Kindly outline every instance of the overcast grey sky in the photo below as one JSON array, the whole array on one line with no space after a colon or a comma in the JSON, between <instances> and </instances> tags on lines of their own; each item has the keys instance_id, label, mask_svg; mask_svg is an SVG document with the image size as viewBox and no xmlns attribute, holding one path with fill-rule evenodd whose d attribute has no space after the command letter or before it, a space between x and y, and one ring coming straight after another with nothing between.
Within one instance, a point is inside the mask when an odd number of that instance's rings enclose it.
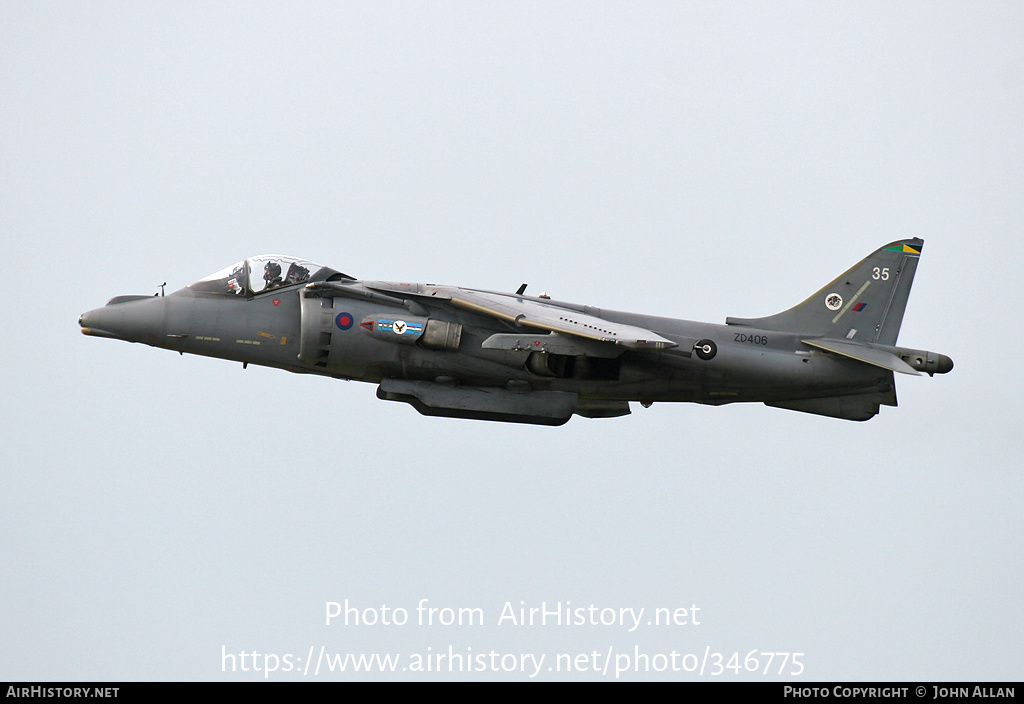
<instances>
[{"instance_id":1,"label":"overcast grey sky","mask_svg":"<svg viewBox=\"0 0 1024 704\"><path fill-rule=\"evenodd\" d=\"M689 654L801 653L802 675L776 661L769 674L691 672L625 672L630 679L917 680L1019 680L1024 611L1022 524L1020 313L1024 220L1024 7L1018 2L501 2L246 3L238 2L0 2L0 220L8 275L0 495L0 680L207 680L263 678L225 655L258 652L282 658L271 679L531 679L503 655L546 657L535 679L612 680L619 656ZM437 282L513 291L522 281L567 301L697 320L768 315L793 305L885 242L916 235L927 240L899 343L949 354L957 366L947 377L899 378L899 404L863 425L752 405L712 407L658 404L621 419L574 420L557 429L422 417L405 405L378 402L370 385L306 377L81 336L76 319L115 295L177 289L241 258L269 251L297 255L362 278ZM527 606L645 610L642 625L498 625L504 606ZM398 672L302 674L310 654L398 654ZM408 610L406 626L324 624L327 601ZM414 657L497 653L498 671L412 673ZM419 626L415 607L424 598L429 606L480 609L482 626ZM692 608L687 625L648 626L655 608ZM588 656L570 673L548 669L564 654Z\"/></svg>"}]
</instances>

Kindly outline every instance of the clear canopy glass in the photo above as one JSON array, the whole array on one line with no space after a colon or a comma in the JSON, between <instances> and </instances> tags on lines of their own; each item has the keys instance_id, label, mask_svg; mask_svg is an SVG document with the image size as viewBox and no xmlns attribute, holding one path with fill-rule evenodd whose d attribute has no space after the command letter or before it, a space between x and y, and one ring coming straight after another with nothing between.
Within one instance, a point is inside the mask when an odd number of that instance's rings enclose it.
<instances>
[{"instance_id":1,"label":"clear canopy glass","mask_svg":"<svg viewBox=\"0 0 1024 704\"><path fill-rule=\"evenodd\" d=\"M243 260L208 276L190 285L190 289L203 292L245 296L257 295L271 290L317 280L325 280L339 274L333 270L307 260L281 255L260 255Z\"/></svg>"}]
</instances>

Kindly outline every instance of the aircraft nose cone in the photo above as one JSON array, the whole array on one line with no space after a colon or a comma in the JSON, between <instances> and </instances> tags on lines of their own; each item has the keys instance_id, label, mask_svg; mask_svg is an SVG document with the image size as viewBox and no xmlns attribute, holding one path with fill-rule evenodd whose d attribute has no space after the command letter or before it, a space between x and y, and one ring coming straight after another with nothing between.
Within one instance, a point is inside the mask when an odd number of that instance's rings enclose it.
<instances>
[{"instance_id":1,"label":"aircraft nose cone","mask_svg":"<svg viewBox=\"0 0 1024 704\"><path fill-rule=\"evenodd\" d=\"M109 331L103 329L99 324L104 318L104 309L95 309L84 313L79 317L78 322L81 328L83 334L103 336L102 333ZM111 316L105 316L108 318L107 323L112 322Z\"/></svg>"},{"instance_id":2,"label":"aircraft nose cone","mask_svg":"<svg viewBox=\"0 0 1024 704\"><path fill-rule=\"evenodd\" d=\"M79 321L82 333L90 336L105 337L155 345L160 343L164 337L165 315L165 303L163 297L140 297L134 300L117 302L117 298L103 307L91 310L81 315Z\"/></svg>"}]
</instances>

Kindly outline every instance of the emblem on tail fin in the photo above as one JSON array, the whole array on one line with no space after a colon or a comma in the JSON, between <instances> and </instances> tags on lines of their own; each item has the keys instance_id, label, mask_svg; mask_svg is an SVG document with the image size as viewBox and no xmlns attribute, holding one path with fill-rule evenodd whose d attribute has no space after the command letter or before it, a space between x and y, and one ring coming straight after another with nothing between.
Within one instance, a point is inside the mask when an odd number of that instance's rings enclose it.
<instances>
[{"instance_id":1,"label":"emblem on tail fin","mask_svg":"<svg viewBox=\"0 0 1024 704\"><path fill-rule=\"evenodd\" d=\"M775 315L753 319L727 317L726 324L876 344L895 345L923 244L923 239L915 238L890 243L880 248L836 278L802 303ZM847 315L851 311L858 314L855 318Z\"/></svg>"}]
</instances>

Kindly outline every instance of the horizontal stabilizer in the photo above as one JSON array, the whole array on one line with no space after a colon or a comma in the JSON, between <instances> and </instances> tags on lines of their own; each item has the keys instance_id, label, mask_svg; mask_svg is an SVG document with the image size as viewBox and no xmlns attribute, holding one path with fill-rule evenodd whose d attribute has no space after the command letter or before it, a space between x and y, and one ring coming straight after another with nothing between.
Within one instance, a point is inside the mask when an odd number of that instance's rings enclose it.
<instances>
[{"instance_id":1,"label":"horizontal stabilizer","mask_svg":"<svg viewBox=\"0 0 1024 704\"><path fill-rule=\"evenodd\" d=\"M824 350L850 358L887 370L912 375L921 375L916 370L897 356L885 350L862 344L841 340L821 338L801 340L803 343Z\"/></svg>"}]
</instances>

